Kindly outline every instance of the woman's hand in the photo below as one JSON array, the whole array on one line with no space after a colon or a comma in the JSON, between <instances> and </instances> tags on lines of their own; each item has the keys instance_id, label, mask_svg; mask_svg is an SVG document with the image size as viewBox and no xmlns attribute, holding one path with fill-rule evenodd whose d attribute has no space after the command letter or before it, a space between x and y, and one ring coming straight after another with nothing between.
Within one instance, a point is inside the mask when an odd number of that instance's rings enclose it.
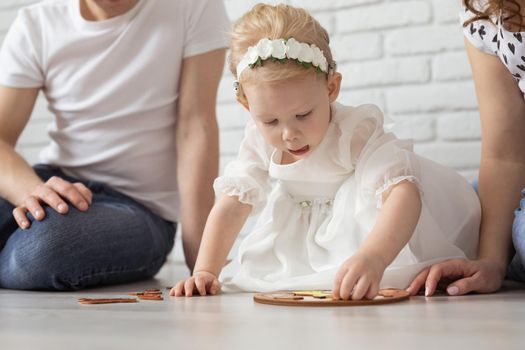
<instances>
[{"instance_id":1,"label":"woman's hand","mask_svg":"<svg viewBox=\"0 0 525 350\"><path fill-rule=\"evenodd\" d=\"M217 277L213 274L209 272L205 271L198 271L193 273L193 276L185 280L179 281L170 291L170 295L177 297L184 296L189 297L193 296L193 292L198 292L202 297L208 294L213 295L218 293L220 289L220 284Z\"/></svg>"},{"instance_id":2,"label":"woman's hand","mask_svg":"<svg viewBox=\"0 0 525 350\"><path fill-rule=\"evenodd\" d=\"M71 183L57 176L53 176L44 183L42 183L34 188L27 197L23 199L19 205L12 212L17 223L22 229L26 229L30 227L30 222L26 215L30 212L37 221L42 221L45 217L45 212L41 204L47 205L59 213L64 214L68 213L69 207L66 201L70 203L76 208L81 211L87 211L92 202L92 192L86 186L81 183Z\"/></svg>"},{"instance_id":3,"label":"woman's hand","mask_svg":"<svg viewBox=\"0 0 525 350\"><path fill-rule=\"evenodd\" d=\"M432 266L421 271L406 290L412 295L416 295L421 288L425 285L425 296L432 296L440 282L445 282L446 286L446 290L449 295L463 295L470 292L489 293L499 290L505 276L505 269L495 262L490 260L476 260L452 259Z\"/></svg>"},{"instance_id":4,"label":"woman's hand","mask_svg":"<svg viewBox=\"0 0 525 350\"><path fill-rule=\"evenodd\" d=\"M353 300L359 300L363 298L372 299L376 296L379 290L379 285L383 274L386 267L380 258L364 254L358 253L345 261L337 273L335 279L333 289L333 298L347 300L351 298Z\"/></svg>"}]
</instances>

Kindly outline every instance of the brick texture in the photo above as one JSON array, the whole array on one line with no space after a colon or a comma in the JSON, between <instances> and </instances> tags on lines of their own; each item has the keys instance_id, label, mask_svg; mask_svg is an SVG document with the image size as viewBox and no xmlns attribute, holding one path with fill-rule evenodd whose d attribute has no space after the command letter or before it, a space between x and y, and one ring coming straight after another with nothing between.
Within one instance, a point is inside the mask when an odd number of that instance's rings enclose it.
<instances>
[{"instance_id":1,"label":"brick texture","mask_svg":"<svg viewBox=\"0 0 525 350\"><path fill-rule=\"evenodd\" d=\"M458 0L290 0L286 1L267 1L271 3L283 2L307 8L330 33L332 50L343 75L343 84L339 101L348 104L376 103L395 124L392 129L401 137L415 139L416 151L428 157L453 167L469 178L475 177L479 163L480 131L475 97L458 18ZM236 103L232 90L233 79L226 68L220 85L217 110L221 134L221 168L235 156L242 136L244 126L249 117L248 113ZM40 148L47 142L46 125L52 117L42 97L37 104L32 117L18 144L18 150L31 162L35 162ZM35 0L2 0L0 4L0 41L4 37L19 8L36 2ZM225 0L230 19L235 20L251 7L257 1Z\"/></svg>"}]
</instances>

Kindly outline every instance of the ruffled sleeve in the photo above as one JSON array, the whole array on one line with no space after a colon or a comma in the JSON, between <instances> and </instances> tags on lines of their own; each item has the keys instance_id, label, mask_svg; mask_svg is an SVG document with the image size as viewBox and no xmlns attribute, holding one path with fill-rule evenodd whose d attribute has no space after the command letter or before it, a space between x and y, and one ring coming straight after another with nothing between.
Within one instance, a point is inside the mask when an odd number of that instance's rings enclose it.
<instances>
[{"instance_id":1,"label":"ruffled sleeve","mask_svg":"<svg viewBox=\"0 0 525 350\"><path fill-rule=\"evenodd\" d=\"M382 204L382 194L393 186L404 181L410 181L418 186L420 193L422 193L419 177L419 164L417 156L412 152L412 142L408 140L399 140L391 133L385 133L383 129L384 117L378 107L371 105L364 105L353 109L351 115L347 119L352 121L351 126L347 126L347 132L351 132L350 145L350 158L355 170L355 176L358 188L358 211L372 205L379 209Z\"/></svg>"},{"instance_id":2,"label":"ruffled sleeve","mask_svg":"<svg viewBox=\"0 0 525 350\"><path fill-rule=\"evenodd\" d=\"M478 20L473 22L466 26L463 26L464 23L474 17L476 15L463 6L459 14L461 26L462 26L464 36L474 47L483 52L492 55L497 55L498 51L498 31L496 26L491 21L485 20ZM498 19L494 19L495 22Z\"/></svg>"},{"instance_id":3,"label":"ruffled sleeve","mask_svg":"<svg viewBox=\"0 0 525 350\"><path fill-rule=\"evenodd\" d=\"M230 196L238 196L240 202L253 206L252 214L258 213L266 203L266 199L271 187L268 173L269 161L271 153L271 148L264 140L258 131L254 123L251 120L246 127L243 141L241 143L239 153L236 160L229 163L225 168L224 175L217 178L214 183L214 189L217 195L222 194Z\"/></svg>"}]
</instances>

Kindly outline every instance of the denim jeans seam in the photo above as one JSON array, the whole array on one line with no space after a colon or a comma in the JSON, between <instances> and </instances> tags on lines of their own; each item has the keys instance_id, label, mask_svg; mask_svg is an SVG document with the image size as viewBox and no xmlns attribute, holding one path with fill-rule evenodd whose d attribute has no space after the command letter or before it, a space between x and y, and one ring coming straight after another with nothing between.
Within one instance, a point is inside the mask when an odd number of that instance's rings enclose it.
<instances>
[{"instance_id":1,"label":"denim jeans seam","mask_svg":"<svg viewBox=\"0 0 525 350\"><path fill-rule=\"evenodd\" d=\"M148 270L160 263L166 260L166 257L162 257L154 260L148 265L144 265L140 267L131 269L124 267L117 267L115 266L105 270L104 271L100 270L96 272L80 273L75 282L70 278L64 278L63 280L71 285L81 285L83 281L94 277L117 274L133 272L143 272Z\"/></svg>"}]
</instances>

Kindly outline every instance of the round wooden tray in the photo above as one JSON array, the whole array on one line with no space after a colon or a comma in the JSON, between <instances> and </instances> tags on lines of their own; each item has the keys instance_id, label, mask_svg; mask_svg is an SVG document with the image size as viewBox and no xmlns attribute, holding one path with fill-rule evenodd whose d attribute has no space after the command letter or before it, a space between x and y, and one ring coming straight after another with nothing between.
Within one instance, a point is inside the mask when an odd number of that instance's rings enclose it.
<instances>
[{"instance_id":1,"label":"round wooden tray","mask_svg":"<svg viewBox=\"0 0 525 350\"><path fill-rule=\"evenodd\" d=\"M408 300L410 295L407 291L394 289L384 289L379 291L378 295L374 299L350 300L335 300L331 298L331 291L279 291L268 293L259 293L254 295L254 301L258 303L285 306L310 306L314 307L331 306L348 306L371 305L385 304L398 302Z\"/></svg>"}]
</instances>

